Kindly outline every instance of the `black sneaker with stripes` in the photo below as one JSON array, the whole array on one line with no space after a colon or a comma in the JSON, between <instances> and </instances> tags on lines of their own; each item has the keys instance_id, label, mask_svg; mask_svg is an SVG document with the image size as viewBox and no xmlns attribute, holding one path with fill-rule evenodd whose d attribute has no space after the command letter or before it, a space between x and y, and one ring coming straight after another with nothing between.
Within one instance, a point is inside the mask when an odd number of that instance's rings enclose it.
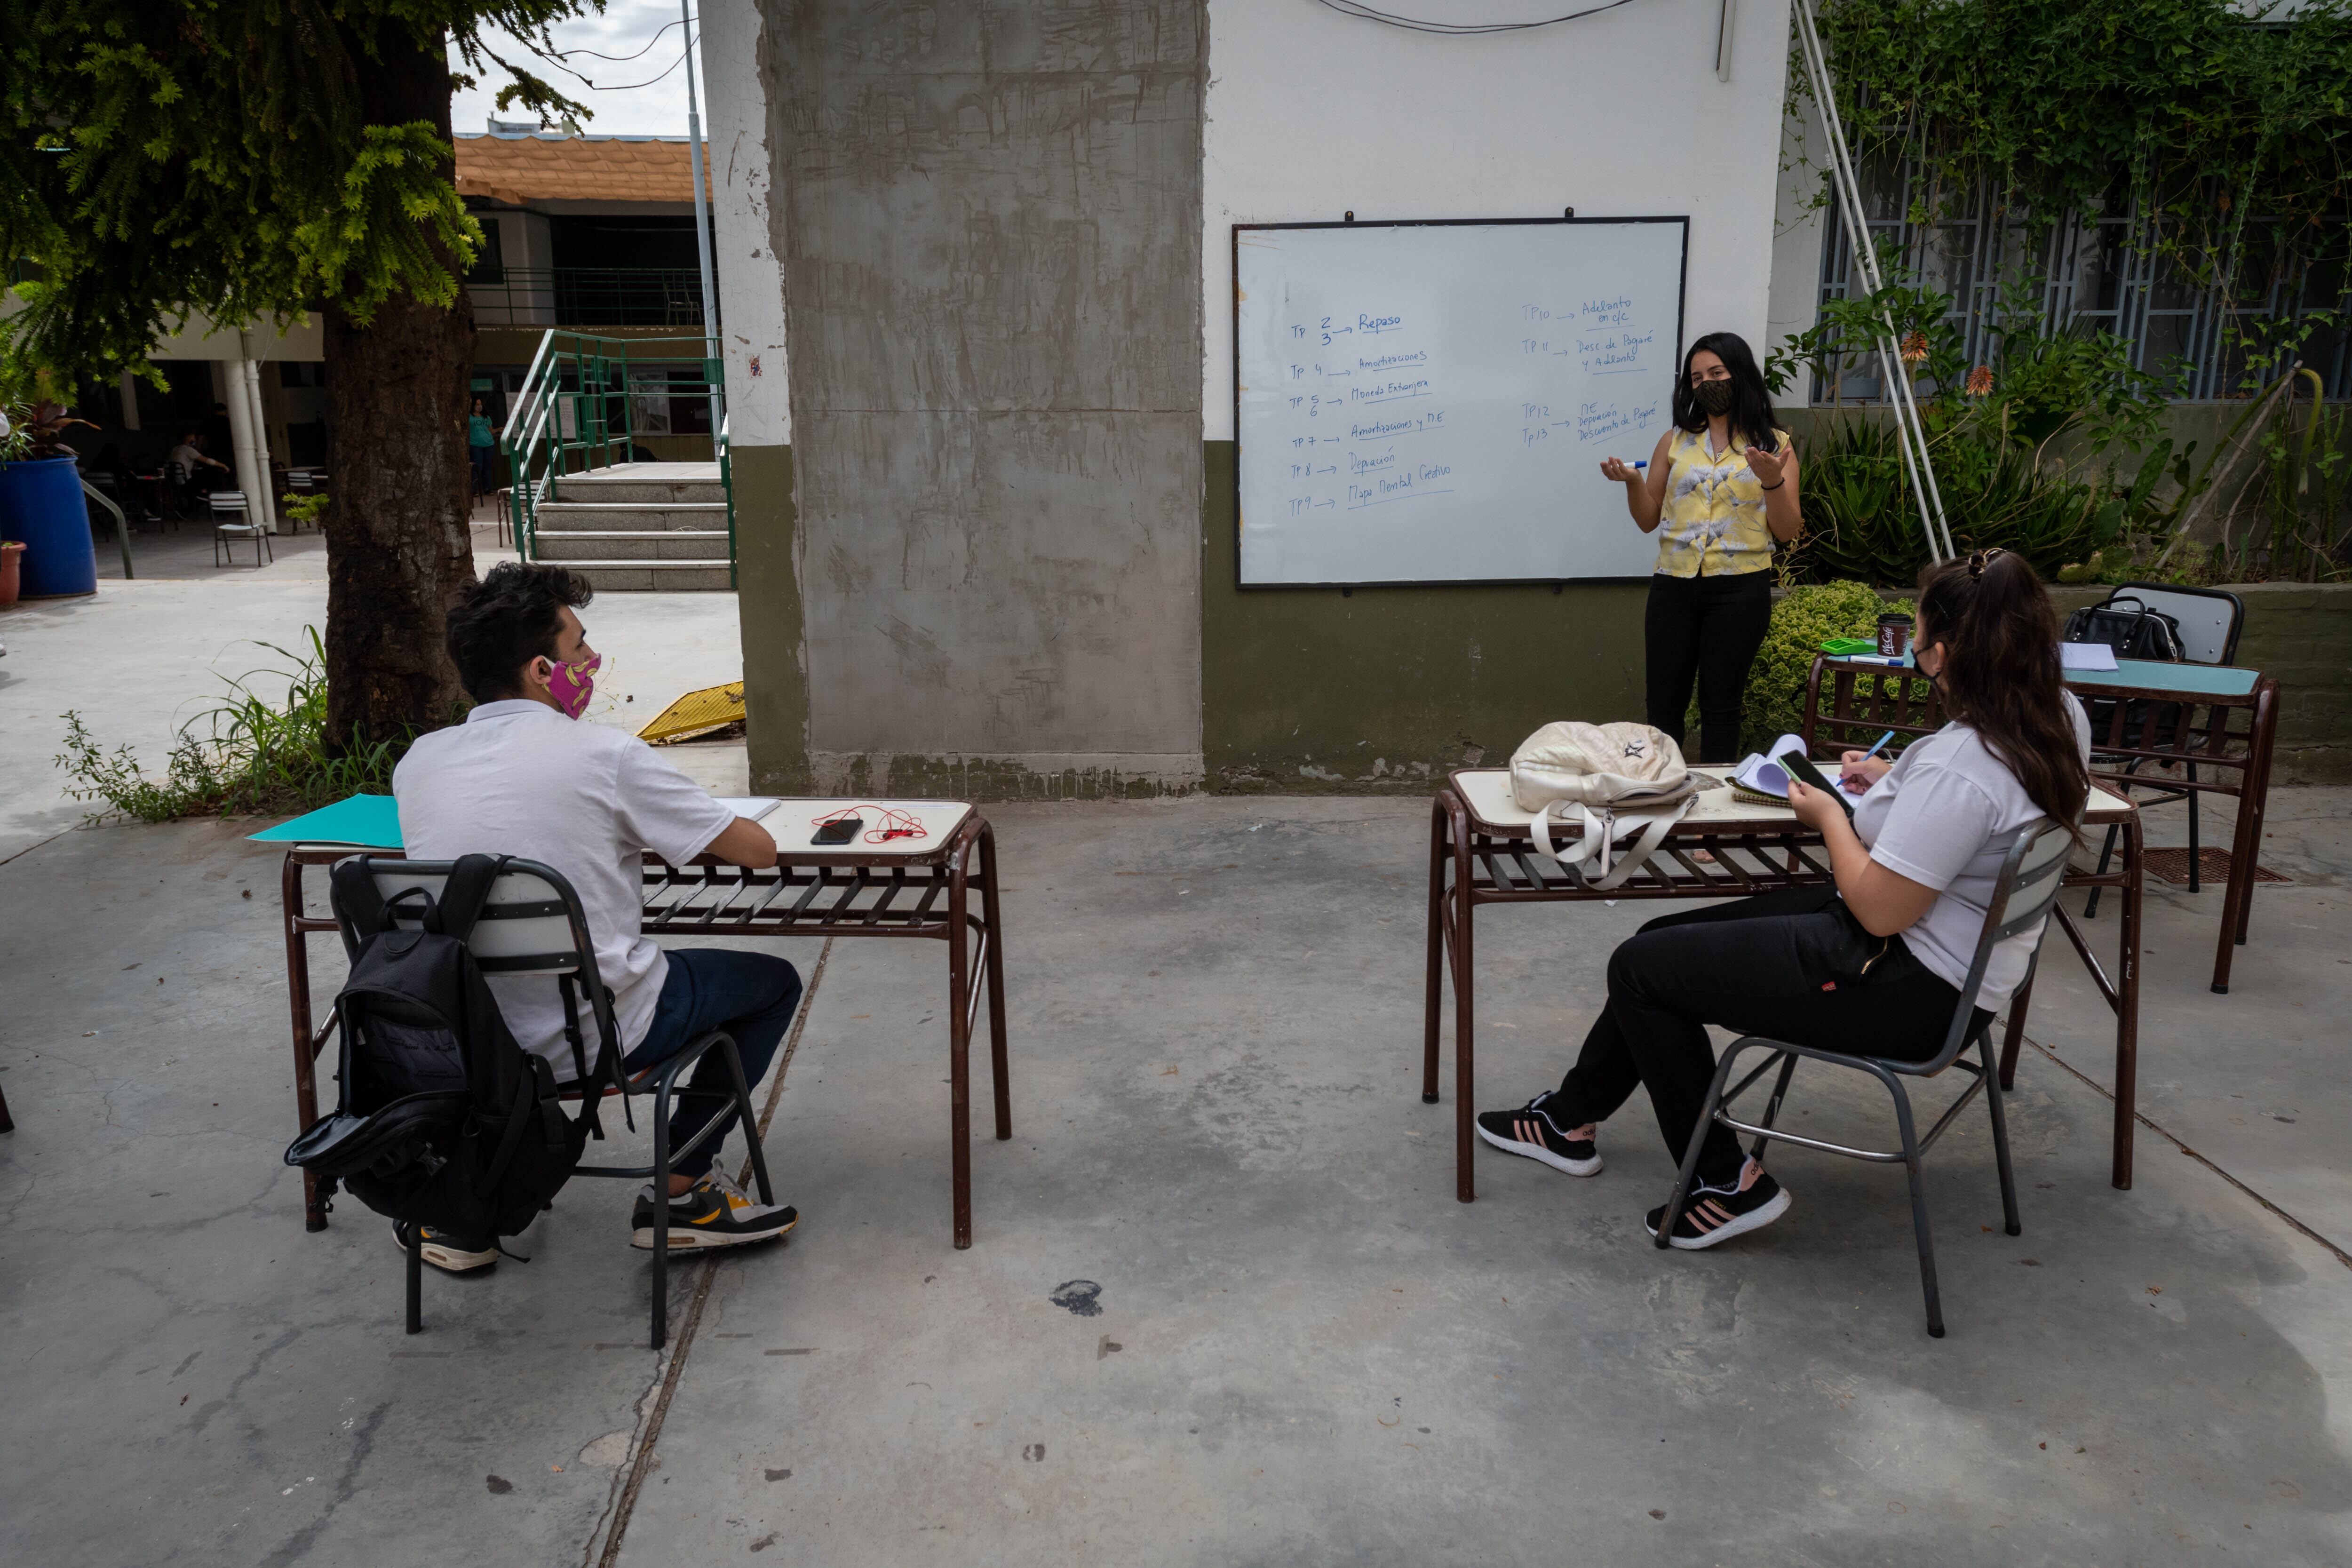
<instances>
[{"instance_id":1,"label":"black sneaker with stripes","mask_svg":"<svg viewBox=\"0 0 2352 1568\"><path fill-rule=\"evenodd\" d=\"M1475 1119L1480 1137L1486 1142L1504 1151L1535 1159L1576 1177L1597 1175L1604 1166L1591 1138L1571 1139L1552 1115L1549 1108L1559 1091L1546 1090L1516 1110L1482 1112Z\"/></svg>"},{"instance_id":2,"label":"black sneaker with stripes","mask_svg":"<svg viewBox=\"0 0 2352 1568\"><path fill-rule=\"evenodd\" d=\"M1728 1187L1697 1186L1691 1194L1668 1241L1674 1248L1691 1250L1706 1248L1741 1234L1758 1229L1786 1214L1791 1203L1790 1194L1751 1158L1744 1166L1738 1182ZM1664 1205L1650 1211L1644 1224L1654 1238L1664 1214Z\"/></svg>"}]
</instances>

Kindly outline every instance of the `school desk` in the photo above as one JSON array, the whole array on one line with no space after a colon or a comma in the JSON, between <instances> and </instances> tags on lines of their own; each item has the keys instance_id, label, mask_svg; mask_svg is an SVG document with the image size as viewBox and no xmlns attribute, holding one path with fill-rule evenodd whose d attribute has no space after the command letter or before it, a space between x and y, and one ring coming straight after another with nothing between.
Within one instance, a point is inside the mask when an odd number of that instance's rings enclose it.
<instances>
[{"instance_id":1,"label":"school desk","mask_svg":"<svg viewBox=\"0 0 2352 1568\"><path fill-rule=\"evenodd\" d=\"M754 871L704 857L683 868L644 857L643 932L649 937L889 937L941 939L948 949L952 1214L955 1247L969 1248L971 1239L969 1051L982 999L987 1002L996 1138L1010 1140L1011 1126L998 875L992 826L971 804L943 801L786 799L759 817L779 843L779 864ZM395 858L403 847L389 796L359 796L253 837L286 846L281 890L299 1120L306 1131L319 1117L316 1064L333 1026L313 1024L308 942L338 930L331 914L310 912L305 902L304 872L360 853ZM910 813L923 826L916 837L820 848L810 844L815 819L862 805L868 831L877 826L874 805ZM325 1229L324 1203L305 1173L305 1227Z\"/></svg>"}]
</instances>

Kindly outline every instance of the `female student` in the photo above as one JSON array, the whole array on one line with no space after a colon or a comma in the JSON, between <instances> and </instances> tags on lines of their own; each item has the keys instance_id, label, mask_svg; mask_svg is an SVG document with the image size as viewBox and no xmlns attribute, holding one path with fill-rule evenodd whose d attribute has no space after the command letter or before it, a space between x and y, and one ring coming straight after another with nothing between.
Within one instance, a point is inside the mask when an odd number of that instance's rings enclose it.
<instances>
[{"instance_id":1,"label":"female student","mask_svg":"<svg viewBox=\"0 0 2352 1568\"><path fill-rule=\"evenodd\" d=\"M1797 458L1787 432L1774 428L1767 387L1748 345L1736 334L1721 331L1698 338L1689 349L1671 401L1674 427L1659 439L1644 472L1613 457L1601 463L1605 478L1623 484L1630 514L1640 530L1662 536L1645 616L1647 722L1682 742L1695 676L1701 720L1700 762L1727 764L1737 760L1740 704L1748 670L1769 626L1773 546L1794 541L1801 528Z\"/></svg>"},{"instance_id":2,"label":"female student","mask_svg":"<svg viewBox=\"0 0 2352 1568\"><path fill-rule=\"evenodd\" d=\"M494 426L486 412L483 399L475 397L467 421L467 438L473 495L476 499L496 493L496 480L497 435L502 426Z\"/></svg>"},{"instance_id":3,"label":"female student","mask_svg":"<svg viewBox=\"0 0 2352 1568\"><path fill-rule=\"evenodd\" d=\"M2076 825L2088 794L2089 720L2062 682L2056 616L2043 586L2022 557L1993 549L1927 571L1918 601L1917 664L1936 684L1951 721L1891 763L1846 752L1840 787L1860 795L1852 822L1829 795L1792 783L1791 804L1800 819L1824 837L1835 886L1788 889L1654 920L1614 951L1608 968L1608 1002L1562 1083L1517 1110L1480 1114L1478 1131L1487 1142L1579 1176L1601 1172L1595 1128L1644 1085L1673 1161L1683 1159L1716 1067L1707 1024L1844 1053L1916 1061L1934 1056L1946 1036L2004 857L2021 828L2043 817ZM1689 1206L1669 1239L1675 1247L1700 1248L1769 1223L1790 1207L1789 1195L1719 1123L1708 1129ZM1974 1024L1980 1027L2024 978L2034 938L2013 936L1991 956ZM1663 1208L1649 1212L1653 1236Z\"/></svg>"}]
</instances>

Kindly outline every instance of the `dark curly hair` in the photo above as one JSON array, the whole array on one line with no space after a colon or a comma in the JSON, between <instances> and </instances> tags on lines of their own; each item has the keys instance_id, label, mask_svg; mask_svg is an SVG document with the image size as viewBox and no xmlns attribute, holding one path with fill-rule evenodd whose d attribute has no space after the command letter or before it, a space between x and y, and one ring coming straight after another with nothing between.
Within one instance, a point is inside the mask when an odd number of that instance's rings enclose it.
<instances>
[{"instance_id":1,"label":"dark curly hair","mask_svg":"<svg viewBox=\"0 0 2352 1568\"><path fill-rule=\"evenodd\" d=\"M1728 331L1706 334L1695 340L1685 353L1672 395L1671 410L1675 424L1685 431L1700 432L1707 428L1707 416L1699 405L1690 384L1691 360L1701 351L1716 353L1728 372L1734 397L1727 416L1729 431L1735 442L1743 436L1748 443L1776 450L1775 418L1768 385L1748 344L1738 335Z\"/></svg>"},{"instance_id":2,"label":"dark curly hair","mask_svg":"<svg viewBox=\"0 0 2352 1568\"><path fill-rule=\"evenodd\" d=\"M560 610L566 605L577 611L590 604L594 591L585 579L562 566L541 563L505 562L494 567L479 581L467 586L446 617L446 646L466 690L479 703L519 695L518 674L523 665L537 656L553 659L562 626Z\"/></svg>"}]
</instances>

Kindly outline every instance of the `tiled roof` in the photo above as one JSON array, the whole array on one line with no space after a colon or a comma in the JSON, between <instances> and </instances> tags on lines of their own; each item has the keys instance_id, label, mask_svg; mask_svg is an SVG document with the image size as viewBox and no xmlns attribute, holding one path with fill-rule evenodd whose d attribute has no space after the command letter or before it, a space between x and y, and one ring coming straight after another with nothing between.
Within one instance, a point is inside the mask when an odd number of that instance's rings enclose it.
<instances>
[{"instance_id":1,"label":"tiled roof","mask_svg":"<svg viewBox=\"0 0 2352 1568\"><path fill-rule=\"evenodd\" d=\"M575 137L560 134L459 134L455 137L457 192L519 205L535 200L563 200L688 202L693 200L688 143L682 138Z\"/></svg>"}]
</instances>

